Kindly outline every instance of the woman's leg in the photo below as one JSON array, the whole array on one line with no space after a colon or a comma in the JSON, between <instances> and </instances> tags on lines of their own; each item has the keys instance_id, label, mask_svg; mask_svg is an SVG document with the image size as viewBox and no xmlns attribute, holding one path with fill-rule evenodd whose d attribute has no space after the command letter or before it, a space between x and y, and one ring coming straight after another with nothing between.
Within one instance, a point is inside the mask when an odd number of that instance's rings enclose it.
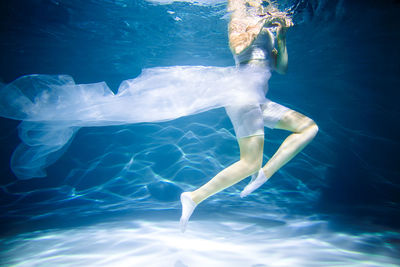
<instances>
[{"instance_id":1,"label":"woman's leg","mask_svg":"<svg viewBox=\"0 0 400 267\"><path fill-rule=\"evenodd\" d=\"M262 165L262 158L264 138L262 135L240 138L239 140L240 156L240 160L223 170L208 182L190 194L194 202L197 204L214 194L238 182L259 170Z\"/></svg>"},{"instance_id":2,"label":"woman's leg","mask_svg":"<svg viewBox=\"0 0 400 267\"><path fill-rule=\"evenodd\" d=\"M232 185L235 184L243 179L256 172L262 167L262 159L264 136L262 135L256 135L258 136L245 137L239 139L240 156L240 160L223 170L208 182L193 192L186 192L181 195L182 211L182 216L180 222L182 232L185 231L186 225L196 205L198 204L207 198Z\"/></svg>"},{"instance_id":3,"label":"woman's leg","mask_svg":"<svg viewBox=\"0 0 400 267\"><path fill-rule=\"evenodd\" d=\"M286 138L277 151L270 159L260 171L257 178L249 183L241 193L241 197L246 196L255 190L268 180L271 176L301 151L316 135L318 131L318 127L313 120L293 110L288 110L274 128L286 130L293 132L291 135Z\"/></svg>"}]
</instances>

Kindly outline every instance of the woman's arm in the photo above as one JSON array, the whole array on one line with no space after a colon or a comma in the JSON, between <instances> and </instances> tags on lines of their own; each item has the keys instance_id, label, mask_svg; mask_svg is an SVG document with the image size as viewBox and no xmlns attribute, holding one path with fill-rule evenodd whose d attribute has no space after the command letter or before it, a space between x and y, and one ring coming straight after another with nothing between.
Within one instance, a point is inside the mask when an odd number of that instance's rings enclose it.
<instances>
[{"instance_id":1,"label":"woman's arm","mask_svg":"<svg viewBox=\"0 0 400 267\"><path fill-rule=\"evenodd\" d=\"M288 65L288 56L286 44L286 34L287 30L290 25L286 25L286 22L283 20L284 21L280 22L277 30L276 43L276 49L273 49L271 54L274 60L274 66L276 71L281 74L285 74L287 73Z\"/></svg>"}]
</instances>

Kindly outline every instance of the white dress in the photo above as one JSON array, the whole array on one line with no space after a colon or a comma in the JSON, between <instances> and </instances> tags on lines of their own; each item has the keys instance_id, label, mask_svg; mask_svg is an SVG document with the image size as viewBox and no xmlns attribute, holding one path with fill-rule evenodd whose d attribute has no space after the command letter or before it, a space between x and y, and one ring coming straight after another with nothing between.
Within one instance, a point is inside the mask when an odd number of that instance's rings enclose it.
<instances>
[{"instance_id":1,"label":"white dress","mask_svg":"<svg viewBox=\"0 0 400 267\"><path fill-rule=\"evenodd\" d=\"M122 82L115 95L104 82L89 84L75 84L73 78L67 75L30 75L21 77L9 84L0 84L0 116L23 121L19 126L19 135L22 142L13 154L11 161L11 168L18 178L23 179L46 176L45 168L61 156L63 149L72 139L74 135L80 127L118 125L146 122L155 122L171 120L181 117L221 107L232 106L260 105L265 102L266 85L270 74L268 69L264 68L240 67L177 66L146 69L136 78Z\"/></svg>"},{"instance_id":2,"label":"white dress","mask_svg":"<svg viewBox=\"0 0 400 267\"><path fill-rule=\"evenodd\" d=\"M226 106L227 113L231 120L235 130L236 136L238 139L240 138L258 135L264 135L264 127L273 128L279 122L282 117L289 109L277 103L265 98L261 103L254 103L234 105L234 104ZM265 95L268 89L267 83L270 76L270 68L269 56L273 48L272 35L268 29L264 28L251 45L240 54L235 56L235 61L238 68L240 69L265 70L264 77L265 84L261 85Z\"/></svg>"}]
</instances>

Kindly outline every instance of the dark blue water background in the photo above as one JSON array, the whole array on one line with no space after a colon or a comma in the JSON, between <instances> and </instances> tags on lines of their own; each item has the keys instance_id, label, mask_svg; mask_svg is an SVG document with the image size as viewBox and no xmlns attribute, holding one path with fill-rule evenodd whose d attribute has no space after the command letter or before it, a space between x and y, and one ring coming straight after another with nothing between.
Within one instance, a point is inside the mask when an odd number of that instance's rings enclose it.
<instances>
[{"instance_id":1,"label":"dark blue water background","mask_svg":"<svg viewBox=\"0 0 400 267\"><path fill-rule=\"evenodd\" d=\"M400 142L399 138L400 40L399 3L395 1L360 1L340 0L324 1L287 1L286 6L293 6L295 25L288 33L289 73L283 76L275 74L270 81L269 98L310 116L319 126L320 132L312 143L259 190L242 201L238 194L247 180L208 199L196 209L193 220L262 220L273 217L280 223L290 218L325 219L332 229L348 233L400 231ZM23 181L16 179L9 167L10 156L18 144L17 121L1 119L0 143L0 219L2 236L8 236L38 230L80 226L122 218L156 220L178 220L180 213L179 193L197 188L238 158L238 148L229 119L221 109L168 122L81 129L62 157L47 169L48 177ZM178 2L161 5L155 2L120 0L61 1L43 0L16 0L0 3L0 78L5 84L24 74L70 74L78 84L106 81L115 92L122 80L135 77L145 68L160 66L187 65L229 66L234 64L228 46L226 4L221 1L212 5ZM287 133L275 130L266 132L265 161L271 156ZM371 242L371 247L389 244L392 252L398 249L400 241L398 236Z\"/></svg>"}]
</instances>

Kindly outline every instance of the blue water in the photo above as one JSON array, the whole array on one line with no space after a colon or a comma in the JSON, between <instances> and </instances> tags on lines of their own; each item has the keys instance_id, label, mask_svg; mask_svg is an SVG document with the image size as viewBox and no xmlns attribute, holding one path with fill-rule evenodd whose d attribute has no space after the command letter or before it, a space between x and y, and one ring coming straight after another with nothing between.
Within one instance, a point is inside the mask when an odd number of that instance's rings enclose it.
<instances>
[{"instance_id":1,"label":"blue water","mask_svg":"<svg viewBox=\"0 0 400 267\"><path fill-rule=\"evenodd\" d=\"M397 1L338 1L290 0L281 3L286 7L293 7L295 26L288 32L289 72L284 77L275 73L270 81L269 98L308 115L317 122L321 132L311 144L261 188L245 199L240 199L239 193L246 184L246 180L208 199L197 208L191 219L188 230L184 235L177 230L180 211L179 194L201 185L238 158L238 148L231 124L224 111L219 109L167 122L81 129L62 157L47 169L47 177L22 181L17 179L8 167L11 154L19 143L17 132L18 121L1 119L0 189L0 262L5 266L340 266L400 266L400 188L399 139L400 37L398 16L400 5ZM184 1L76 0L19 0L0 3L0 81L7 83L22 75L34 73L72 75L78 84L106 81L115 92L122 80L136 77L143 68L180 65L230 66L234 63L228 47L226 1ZM266 132L265 161L273 154L287 133L275 130Z\"/></svg>"}]
</instances>

